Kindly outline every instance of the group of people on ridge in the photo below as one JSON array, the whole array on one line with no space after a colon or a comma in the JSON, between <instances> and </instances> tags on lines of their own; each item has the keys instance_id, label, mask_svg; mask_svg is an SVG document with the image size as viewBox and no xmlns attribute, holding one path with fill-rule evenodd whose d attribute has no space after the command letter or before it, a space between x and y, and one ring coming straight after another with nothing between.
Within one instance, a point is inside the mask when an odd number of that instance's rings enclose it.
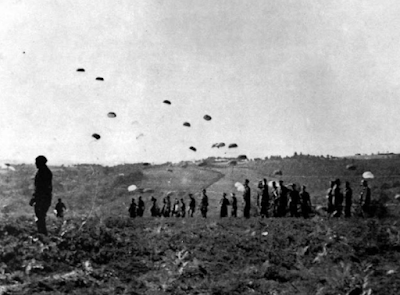
<instances>
[{"instance_id":1,"label":"group of people on ridge","mask_svg":"<svg viewBox=\"0 0 400 295\"><path fill-rule=\"evenodd\" d=\"M300 192L296 184L284 185L283 180L279 180L278 184L274 181L270 189L265 178L257 184L258 186L256 205L258 210L258 215L263 218L274 217L284 217L288 215L291 217L300 217L309 218L312 211L312 207L310 195L307 191L305 185L301 185ZM337 179L332 181L327 194L327 205L326 210L329 216L336 217L342 216L344 201L344 209L345 217L351 217L352 197L352 190L348 181L346 181L343 194L340 187L341 181ZM179 201L177 197L172 205L170 197L168 194L163 200L163 205L160 210L157 203L157 198L151 197L152 204L150 211L153 217L186 217L186 203L182 197ZM228 217L229 213L228 206L231 206L231 210L230 217L238 217L238 201L235 193L231 193L231 199L227 199L227 195L224 191L222 197L219 203L220 207L220 218ZM368 214L371 200L371 192L366 180L361 181L362 191L360 197L360 204L364 216ZM249 186L249 181L247 178L243 185L243 217L250 218L251 212L251 190ZM203 189L200 205L201 216L206 219L209 205L206 189ZM133 198L129 211L131 217L142 216L144 209L144 203L139 196L140 210L141 214L134 213L137 207L135 200ZM192 217L196 209L196 201L193 194L189 194L189 208L187 211L187 216Z\"/></svg>"},{"instance_id":2,"label":"group of people on ridge","mask_svg":"<svg viewBox=\"0 0 400 295\"><path fill-rule=\"evenodd\" d=\"M272 182L271 193L268 186L267 180L264 179L258 183L257 202L260 217L269 217L269 211L275 217L285 217L289 211L290 217L298 217L301 215L307 219L312 211L310 196L303 184L299 192L295 183L288 186L289 188L284 185L282 180L279 181L279 187L276 182ZM51 205L52 195L52 173L46 164L48 160L43 156L38 156L35 160L37 171L34 182L35 190L29 204L34 207L38 232L47 236L46 219L46 214ZM345 186L344 193L342 193L340 179L332 180L327 196L327 213L331 216L338 217L342 216L344 201L344 213L345 217L350 217L352 204L353 193L348 181L345 182ZM172 216L177 217L185 217L186 215L186 205L183 198L175 200L173 205L168 194L163 200L163 206L159 209L156 198L152 197L151 216L156 217L168 217ZM220 217L228 217L228 206L232 206L231 211L231 217L237 217L238 202L235 193L231 193L231 201L227 200L227 195L224 191L220 204ZM371 200L371 191L366 180L361 181L362 190L360 196L360 203L362 215L367 217L370 212ZM250 219L251 205L251 192L248 179L246 179L243 185L243 216ZM143 216L145 209L145 204L140 195L137 205L134 198L129 208L130 217L134 218ZM203 189L200 205L200 211L203 218L207 217L209 203L206 189ZM196 201L193 194L189 194L189 207L187 215L192 218L196 209ZM57 217L63 218L66 207L60 198L55 208Z\"/></svg>"}]
</instances>

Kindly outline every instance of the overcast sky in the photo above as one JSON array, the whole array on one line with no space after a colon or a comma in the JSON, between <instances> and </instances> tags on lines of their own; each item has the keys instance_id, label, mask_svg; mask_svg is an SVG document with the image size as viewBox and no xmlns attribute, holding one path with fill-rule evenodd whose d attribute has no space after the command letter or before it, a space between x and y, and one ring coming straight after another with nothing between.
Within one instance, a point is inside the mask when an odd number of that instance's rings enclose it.
<instances>
[{"instance_id":1,"label":"overcast sky","mask_svg":"<svg viewBox=\"0 0 400 295\"><path fill-rule=\"evenodd\" d=\"M203 157L245 154L249 157L262 157L272 155L291 155L294 151L313 154L349 155L357 153L400 152L399 88L400 74L400 5L398 1L308 1L295 0L257 1L174 0L156 1L111 1L1 0L0 5L0 159L30 162L38 155L44 154L51 164L90 162L108 164L189 160ZM238 143L238 149L211 149L215 142ZM107 118L107 112L116 112L117 118ZM100 141L92 138L93 132L101 135ZM212 117L211 121L203 120L205 113ZM186 121L192 123L190 128L181 125ZM189 151L190 145L196 147L198 152ZM86 72L76 72L77 68L84 68ZM166 99L171 101L171 106L163 103ZM95 77L103 77L105 81L97 81Z\"/></svg>"}]
</instances>

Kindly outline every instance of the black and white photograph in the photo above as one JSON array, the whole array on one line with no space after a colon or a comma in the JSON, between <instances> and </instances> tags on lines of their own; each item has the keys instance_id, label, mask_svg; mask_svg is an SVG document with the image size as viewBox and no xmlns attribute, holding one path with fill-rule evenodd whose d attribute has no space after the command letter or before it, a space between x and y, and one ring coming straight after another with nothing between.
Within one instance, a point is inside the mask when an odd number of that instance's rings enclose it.
<instances>
[{"instance_id":1,"label":"black and white photograph","mask_svg":"<svg viewBox=\"0 0 400 295\"><path fill-rule=\"evenodd\" d=\"M245 294L290 295L400 295L400 2L392 0L120 0L0 0L0 295L28 294L233 295Z\"/></svg>"}]
</instances>

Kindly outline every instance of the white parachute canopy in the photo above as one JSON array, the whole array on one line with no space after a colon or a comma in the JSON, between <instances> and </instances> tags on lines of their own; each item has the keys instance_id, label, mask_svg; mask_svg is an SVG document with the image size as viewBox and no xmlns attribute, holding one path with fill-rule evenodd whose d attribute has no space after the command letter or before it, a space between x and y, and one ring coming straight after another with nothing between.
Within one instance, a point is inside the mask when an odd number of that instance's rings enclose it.
<instances>
[{"instance_id":1,"label":"white parachute canopy","mask_svg":"<svg viewBox=\"0 0 400 295\"><path fill-rule=\"evenodd\" d=\"M137 187L136 185L131 185L128 187L128 191L131 191L129 192L134 191L138 188Z\"/></svg>"},{"instance_id":2,"label":"white parachute canopy","mask_svg":"<svg viewBox=\"0 0 400 295\"><path fill-rule=\"evenodd\" d=\"M274 181L269 181L268 183L268 187L271 188L273 188L273 183ZM279 186L279 185L278 181L275 181L277 187Z\"/></svg>"},{"instance_id":3,"label":"white parachute canopy","mask_svg":"<svg viewBox=\"0 0 400 295\"><path fill-rule=\"evenodd\" d=\"M242 192L244 192L245 188L244 188L243 184L239 183L241 182L237 182L236 181L235 186L237 190L237 191Z\"/></svg>"},{"instance_id":4,"label":"white parachute canopy","mask_svg":"<svg viewBox=\"0 0 400 295\"><path fill-rule=\"evenodd\" d=\"M396 194L394 198L398 201L400 201L400 194Z\"/></svg>"},{"instance_id":5,"label":"white parachute canopy","mask_svg":"<svg viewBox=\"0 0 400 295\"><path fill-rule=\"evenodd\" d=\"M373 179L374 177L374 175L369 171L367 171L363 173L362 176L364 179Z\"/></svg>"}]
</instances>

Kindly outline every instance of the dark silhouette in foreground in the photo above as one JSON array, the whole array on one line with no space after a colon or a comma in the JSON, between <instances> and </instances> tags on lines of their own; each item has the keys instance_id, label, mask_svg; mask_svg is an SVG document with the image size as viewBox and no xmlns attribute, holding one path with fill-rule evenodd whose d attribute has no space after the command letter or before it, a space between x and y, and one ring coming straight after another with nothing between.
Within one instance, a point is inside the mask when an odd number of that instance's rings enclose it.
<instances>
[{"instance_id":1,"label":"dark silhouette in foreground","mask_svg":"<svg viewBox=\"0 0 400 295\"><path fill-rule=\"evenodd\" d=\"M37 225L38 233L46 235L48 234L46 226L46 215L48 210L51 205L52 195L52 173L46 164L47 160L43 155L36 157L35 163L38 170L35 176L34 184L35 190L33 194L33 197L30 201L30 205L34 207L35 214L37 219L36 223Z\"/></svg>"}]
</instances>

